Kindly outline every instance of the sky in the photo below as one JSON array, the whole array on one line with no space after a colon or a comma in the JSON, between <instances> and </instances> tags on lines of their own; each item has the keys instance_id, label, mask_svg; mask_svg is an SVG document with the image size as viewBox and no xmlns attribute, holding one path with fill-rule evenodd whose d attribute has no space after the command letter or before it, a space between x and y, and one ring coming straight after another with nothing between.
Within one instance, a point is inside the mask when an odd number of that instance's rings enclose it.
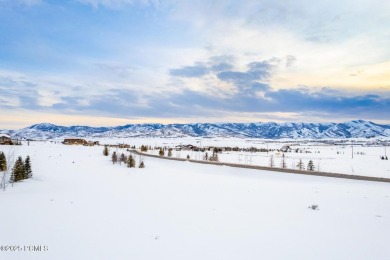
<instances>
[{"instance_id":1,"label":"sky","mask_svg":"<svg viewBox=\"0 0 390 260\"><path fill-rule=\"evenodd\" d=\"M338 122L356 119L363 119L381 123L390 123L390 0L320 0L316 1L290 0L279 1L269 0L48 0L0 0L0 129L16 129L36 123L46 122L64 125L80 125L103 126L137 123L254 122Z\"/></svg>"}]
</instances>

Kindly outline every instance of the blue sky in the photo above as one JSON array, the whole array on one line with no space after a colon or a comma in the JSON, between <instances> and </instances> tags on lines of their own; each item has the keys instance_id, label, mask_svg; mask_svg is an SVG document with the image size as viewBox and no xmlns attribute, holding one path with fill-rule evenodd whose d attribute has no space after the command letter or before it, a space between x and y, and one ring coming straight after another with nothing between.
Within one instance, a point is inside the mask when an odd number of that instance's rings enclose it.
<instances>
[{"instance_id":1,"label":"blue sky","mask_svg":"<svg viewBox=\"0 0 390 260\"><path fill-rule=\"evenodd\" d=\"M164 123L207 122L310 121L343 121L360 118L390 124L390 29L390 2L383 0L330 1L321 0L310 3L302 0L288 1L253 0L200 0L194 1L160 0L0 0L0 128L17 128L40 122L49 122L58 124L113 125L129 123L157 122Z\"/></svg>"}]
</instances>

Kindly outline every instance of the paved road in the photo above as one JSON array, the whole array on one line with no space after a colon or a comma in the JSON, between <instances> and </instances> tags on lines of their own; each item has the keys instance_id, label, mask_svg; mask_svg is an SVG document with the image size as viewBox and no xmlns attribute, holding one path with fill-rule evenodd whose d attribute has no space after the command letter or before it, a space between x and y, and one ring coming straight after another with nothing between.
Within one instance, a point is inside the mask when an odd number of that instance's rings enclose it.
<instances>
[{"instance_id":1,"label":"paved road","mask_svg":"<svg viewBox=\"0 0 390 260\"><path fill-rule=\"evenodd\" d=\"M215 162L200 160L194 160L190 159L188 160L183 158L167 157L162 157L157 155L153 155L144 153L134 150L129 150L131 153L143 156L156 158L168 160L183 161L188 161L193 163L208 164L223 166L227 166L239 168L243 168L260 170L267 171L280 172L296 174L306 175L327 177L348 179L368 181L383 182L390 183L390 179L388 178L375 177L355 175L351 175L325 172L311 171L302 170L288 169L269 167L250 165L239 164L231 163L219 162Z\"/></svg>"}]
</instances>

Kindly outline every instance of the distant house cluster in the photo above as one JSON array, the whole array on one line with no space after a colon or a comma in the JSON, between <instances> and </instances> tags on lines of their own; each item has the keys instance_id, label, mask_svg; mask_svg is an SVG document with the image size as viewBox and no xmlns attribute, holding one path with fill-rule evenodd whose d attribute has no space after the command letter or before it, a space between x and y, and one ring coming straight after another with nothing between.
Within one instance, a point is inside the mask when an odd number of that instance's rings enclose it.
<instances>
[{"instance_id":1,"label":"distant house cluster","mask_svg":"<svg viewBox=\"0 0 390 260\"><path fill-rule=\"evenodd\" d=\"M12 145L13 143L10 136L7 134L0 134L0 145Z\"/></svg>"},{"instance_id":2,"label":"distant house cluster","mask_svg":"<svg viewBox=\"0 0 390 260\"><path fill-rule=\"evenodd\" d=\"M97 141L86 141L85 139L73 138L66 138L62 143L66 145L79 145L90 146L99 145L99 142Z\"/></svg>"},{"instance_id":3,"label":"distant house cluster","mask_svg":"<svg viewBox=\"0 0 390 260\"><path fill-rule=\"evenodd\" d=\"M199 147L189 144L185 145L177 145L175 148L176 151L186 150L189 151L189 150L196 151L200 149Z\"/></svg>"}]
</instances>

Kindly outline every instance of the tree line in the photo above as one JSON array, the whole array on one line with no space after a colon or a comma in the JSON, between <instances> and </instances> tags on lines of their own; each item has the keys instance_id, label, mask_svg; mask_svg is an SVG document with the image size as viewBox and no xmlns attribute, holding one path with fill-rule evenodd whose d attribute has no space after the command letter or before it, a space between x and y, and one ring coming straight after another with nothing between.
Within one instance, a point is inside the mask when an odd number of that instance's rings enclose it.
<instances>
[{"instance_id":1,"label":"tree line","mask_svg":"<svg viewBox=\"0 0 390 260\"><path fill-rule=\"evenodd\" d=\"M12 168L11 173L10 182L12 183L21 181L25 179L31 178L32 176L31 160L29 156L27 156L24 160L20 155L15 162ZM6 172L9 168L6 157L4 153L5 152L0 152L0 171Z\"/></svg>"},{"instance_id":2,"label":"tree line","mask_svg":"<svg viewBox=\"0 0 390 260\"><path fill-rule=\"evenodd\" d=\"M131 154L128 156L126 156L123 152L118 158L116 151L114 151L111 156L111 160L113 164L117 164L117 163L121 164L123 163L129 168L134 168L136 167L136 163L134 158ZM105 146L103 150L103 154L104 156L108 156L109 154L109 150L107 146ZM140 162L138 166L138 168L145 168L145 165L142 159Z\"/></svg>"}]
</instances>

